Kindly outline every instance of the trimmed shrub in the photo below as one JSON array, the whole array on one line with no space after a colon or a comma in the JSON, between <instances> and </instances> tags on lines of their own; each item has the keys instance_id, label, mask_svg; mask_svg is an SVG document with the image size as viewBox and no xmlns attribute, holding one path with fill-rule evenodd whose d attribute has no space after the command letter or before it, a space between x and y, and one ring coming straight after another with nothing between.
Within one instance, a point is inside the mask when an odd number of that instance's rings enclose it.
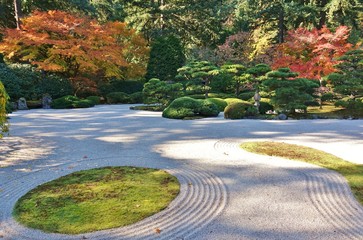
<instances>
[{"instance_id":1,"label":"trimmed shrub","mask_svg":"<svg viewBox=\"0 0 363 240\"><path fill-rule=\"evenodd\" d=\"M224 113L224 118L229 119L241 119L245 117L246 110L246 106L244 103L240 102L235 102L230 104L225 108Z\"/></svg>"},{"instance_id":2,"label":"trimmed shrub","mask_svg":"<svg viewBox=\"0 0 363 240\"><path fill-rule=\"evenodd\" d=\"M131 100L130 104L131 103L143 103L143 93L141 92L136 92L134 93L133 93L129 95Z\"/></svg>"},{"instance_id":3,"label":"trimmed shrub","mask_svg":"<svg viewBox=\"0 0 363 240\"><path fill-rule=\"evenodd\" d=\"M196 117L214 117L218 116L219 112L217 105L209 101L205 100L201 100L195 99L188 97L182 97L174 100L163 112L162 116L166 118L179 119L191 118Z\"/></svg>"},{"instance_id":4,"label":"trimmed shrub","mask_svg":"<svg viewBox=\"0 0 363 240\"><path fill-rule=\"evenodd\" d=\"M322 95L321 100L321 101L325 102L332 101L334 98L334 94L332 93L326 93Z\"/></svg>"},{"instance_id":5,"label":"trimmed shrub","mask_svg":"<svg viewBox=\"0 0 363 240\"><path fill-rule=\"evenodd\" d=\"M75 108L87 108L92 107L96 104L91 100L87 99L81 99L83 100L76 101L71 105Z\"/></svg>"},{"instance_id":6,"label":"trimmed shrub","mask_svg":"<svg viewBox=\"0 0 363 240\"><path fill-rule=\"evenodd\" d=\"M54 99L51 104L51 107L55 109L64 109L73 108L73 103L80 100L76 97L71 95L69 95L56 99Z\"/></svg>"},{"instance_id":7,"label":"trimmed shrub","mask_svg":"<svg viewBox=\"0 0 363 240\"><path fill-rule=\"evenodd\" d=\"M124 103L129 103L131 102L131 98L130 97L127 93L121 92L113 92L108 94L107 93L106 99L107 97L107 103L111 104Z\"/></svg>"},{"instance_id":8,"label":"trimmed shrub","mask_svg":"<svg viewBox=\"0 0 363 240\"><path fill-rule=\"evenodd\" d=\"M245 114L245 116L254 117L252 116L256 116L260 113L259 112L255 106L251 106L247 107Z\"/></svg>"},{"instance_id":9,"label":"trimmed shrub","mask_svg":"<svg viewBox=\"0 0 363 240\"><path fill-rule=\"evenodd\" d=\"M238 98L225 98L227 99L223 99L227 102L228 105L235 103L241 103L246 105L247 106L252 106L253 104L247 101L244 101Z\"/></svg>"},{"instance_id":10,"label":"trimmed shrub","mask_svg":"<svg viewBox=\"0 0 363 240\"><path fill-rule=\"evenodd\" d=\"M255 92L245 92L240 94L239 93L238 97L243 100L246 101L252 100L252 99L254 96Z\"/></svg>"},{"instance_id":11,"label":"trimmed shrub","mask_svg":"<svg viewBox=\"0 0 363 240\"><path fill-rule=\"evenodd\" d=\"M54 99L51 104L51 107L55 109L61 109L80 108L87 108L92 107L95 105L93 101L88 99L79 99L78 97L70 95L69 95L56 99Z\"/></svg>"},{"instance_id":12,"label":"trimmed shrub","mask_svg":"<svg viewBox=\"0 0 363 240\"><path fill-rule=\"evenodd\" d=\"M101 100L102 99L98 96L90 96L86 98L86 99L91 101L94 105L96 105L100 104Z\"/></svg>"},{"instance_id":13,"label":"trimmed shrub","mask_svg":"<svg viewBox=\"0 0 363 240\"><path fill-rule=\"evenodd\" d=\"M144 86L143 93L144 98L144 102L148 104L152 104L154 103L163 105L165 108L172 101L181 95L183 88L182 84L181 83L177 83L171 84L164 81L158 80L160 79L153 78L148 81Z\"/></svg>"},{"instance_id":14,"label":"trimmed shrub","mask_svg":"<svg viewBox=\"0 0 363 240\"><path fill-rule=\"evenodd\" d=\"M220 98L210 98L206 99L206 100L215 104L215 106L216 104L220 112L223 112L226 106L227 106L227 102Z\"/></svg>"},{"instance_id":15,"label":"trimmed shrub","mask_svg":"<svg viewBox=\"0 0 363 240\"><path fill-rule=\"evenodd\" d=\"M34 109L41 108L42 106L42 102L39 100L29 100L28 102L27 100L27 105L29 109Z\"/></svg>"},{"instance_id":16,"label":"trimmed shrub","mask_svg":"<svg viewBox=\"0 0 363 240\"><path fill-rule=\"evenodd\" d=\"M207 100L198 100L199 104L198 113L198 115L200 115L204 117L214 117L218 116L220 111L217 105Z\"/></svg>"},{"instance_id":17,"label":"trimmed shrub","mask_svg":"<svg viewBox=\"0 0 363 240\"><path fill-rule=\"evenodd\" d=\"M362 99L354 99L356 100L351 99L347 101L341 100L336 101L334 105L337 107L343 107L349 110L363 110L363 103Z\"/></svg>"},{"instance_id":18,"label":"trimmed shrub","mask_svg":"<svg viewBox=\"0 0 363 240\"><path fill-rule=\"evenodd\" d=\"M262 114L266 114L266 112L271 110L272 112L274 109L274 108L270 103L264 102L261 101L260 104L259 109L259 113Z\"/></svg>"}]
</instances>

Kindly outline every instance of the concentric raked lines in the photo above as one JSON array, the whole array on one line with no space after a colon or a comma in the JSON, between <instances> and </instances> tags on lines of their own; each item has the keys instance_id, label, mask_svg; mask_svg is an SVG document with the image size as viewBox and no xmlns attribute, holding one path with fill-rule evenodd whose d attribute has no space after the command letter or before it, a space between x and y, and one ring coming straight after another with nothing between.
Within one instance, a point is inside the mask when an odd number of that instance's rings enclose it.
<instances>
[{"instance_id":1,"label":"concentric raked lines","mask_svg":"<svg viewBox=\"0 0 363 240\"><path fill-rule=\"evenodd\" d=\"M153 239L186 239L191 237L197 230L206 225L222 212L227 203L227 191L222 181L217 177L213 175L195 167L189 166L188 168L166 169L169 172L177 177L181 186L180 193L174 201L164 210L135 224L129 226L85 234L76 235L50 234L36 230L23 227L14 221L11 216L11 210L18 198L37 185L28 179L24 179L19 182L14 181L8 184L12 186L1 193L0 202L6 205L1 209L10 209L6 212L2 212L0 217L1 221L0 229L0 235L5 239L55 239L59 240L74 239Z\"/></svg>"},{"instance_id":2,"label":"concentric raked lines","mask_svg":"<svg viewBox=\"0 0 363 240\"><path fill-rule=\"evenodd\" d=\"M363 210L361 206L354 198L349 187L343 177L336 173L321 168L321 171L317 171L313 174L305 174L307 179L309 196L314 206L325 218L329 222L334 225L335 229L346 236L350 239L362 239L363 233Z\"/></svg>"},{"instance_id":3,"label":"concentric raked lines","mask_svg":"<svg viewBox=\"0 0 363 240\"><path fill-rule=\"evenodd\" d=\"M363 233L363 208L355 199L348 184L343 176L333 171L327 169L316 167L314 170L301 168L297 170L305 176L307 193L312 204L324 218L328 222L334 226L334 229L347 237L347 239L362 239ZM215 143L214 147L218 152L229 153L234 151L238 151L242 152L238 145L242 142L241 141L225 139Z\"/></svg>"}]
</instances>

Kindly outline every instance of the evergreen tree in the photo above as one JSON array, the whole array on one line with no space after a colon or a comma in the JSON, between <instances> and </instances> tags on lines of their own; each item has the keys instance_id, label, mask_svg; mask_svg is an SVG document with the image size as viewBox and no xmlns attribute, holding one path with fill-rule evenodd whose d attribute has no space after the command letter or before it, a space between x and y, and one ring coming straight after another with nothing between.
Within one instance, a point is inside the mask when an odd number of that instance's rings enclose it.
<instances>
[{"instance_id":1,"label":"evergreen tree","mask_svg":"<svg viewBox=\"0 0 363 240\"><path fill-rule=\"evenodd\" d=\"M179 39L171 34L167 36L162 36L155 39L151 44L150 57L147 69L146 79L157 78L163 81L172 81L177 74L177 69L183 66L185 62L185 57L184 53L183 48Z\"/></svg>"},{"instance_id":2,"label":"evergreen tree","mask_svg":"<svg viewBox=\"0 0 363 240\"><path fill-rule=\"evenodd\" d=\"M348 96L353 100L355 100L359 97L363 97L363 49L356 49L358 50L353 50L346 53L346 54L339 58L340 62L336 67L340 72L329 74L328 79L334 87L334 91L341 94Z\"/></svg>"},{"instance_id":3,"label":"evergreen tree","mask_svg":"<svg viewBox=\"0 0 363 240\"><path fill-rule=\"evenodd\" d=\"M295 79L298 74L290 71L290 69L286 68L281 68L277 70L267 73L267 80L263 81L263 85L267 87L269 91L273 91L273 96L271 99L271 103L274 105L275 109L292 113L294 113L296 109L302 109L306 111L307 107L306 102L313 100L313 94L315 88L319 87L319 84L315 81L302 78Z\"/></svg>"}]
</instances>

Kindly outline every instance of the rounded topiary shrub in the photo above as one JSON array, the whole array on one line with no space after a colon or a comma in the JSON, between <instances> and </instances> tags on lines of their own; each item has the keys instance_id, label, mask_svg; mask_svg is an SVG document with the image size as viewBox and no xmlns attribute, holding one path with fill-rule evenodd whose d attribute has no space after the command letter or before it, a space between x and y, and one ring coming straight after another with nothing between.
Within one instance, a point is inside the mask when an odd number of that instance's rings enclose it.
<instances>
[{"instance_id":1,"label":"rounded topiary shrub","mask_svg":"<svg viewBox=\"0 0 363 240\"><path fill-rule=\"evenodd\" d=\"M137 92L133 93L129 95L131 100L130 103L143 103L143 93L141 92Z\"/></svg>"},{"instance_id":2,"label":"rounded topiary shrub","mask_svg":"<svg viewBox=\"0 0 363 240\"><path fill-rule=\"evenodd\" d=\"M67 95L57 99L54 99L51 104L51 107L55 109L62 109L73 108L73 103L80 100L76 97L71 95Z\"/></svg>"},{"instance_id":3,"label":"rounded topiary shrub","mask_svg":"<svg viewBox=\"0 0 363 240\"><path fill-rule=\"evenodd\" d=\"M218 116L218 115L220 111L217 105L207 100L198 100L199 103L198 114L204 117L214 117Z\"/></svg>"},{"instance_id":4,"label":"rounded topiary shrub","mask_svg":"<svg viewBox=\"0 0 363 240\"><path fill-rule=\"evenodd\" d=\"M100 104L101 100L102 99L98 96L88 96L86 99L91 101L91 103L92 101L94 105L96 105Z\"/></svg>"},{"instance_id":5,"label":"rounded topiary shrub","mask_svg":"<svg viewBox=\"0 0 363 240\"><path fill-rule=\"evenodd\" d=\"M87 108L92 107L96 104L91 100L87 99L81 99L83 100L76 101L71 105L75 108Z\"/></svg>"},{"instance_id":6,"label":"rounded topiary shrub","mask_svg":"<svg viewBox=\"0 0 363 240\"><path fill-rule=\"evenodd\" d=\"M253 92L244 92L238 95L239 98L245 101L252 100L253 96L254 98L255 92L251 91Z\"/></svg>"},{"instance_id":7,"label":"rounded topiary shrub","mask_svg":"<svg viewBox=\"0 0 363 240\"><path fill-rule=\"evenodd\" d=\"M51 107L55 109L61 109L80 108L87 108L92 107L95 105L93 101L88 99L79 99L78 97L70 95L66 96L53 100L51 104Z\"/></svg>"},{"instance_id":8,"label":"rounded topiary shrub","mask_svg":"<svg viewBox=\"0 0 363 240\"><path fill-rule=\"evenodd\" d=\"M246 105L243 103L239 102L235 102L235 103L230 104L225 108L224 113L224 117L227 119L241 119L245 117L246 109Z\"/></svg>"},{"instance_id":9,"label":"rounded topiary shrub","mask_svg":"<svg viewBox=\"0 0 363 240\"><path fill-rule=\"evenodd\" d=\"M219 111L223 112L226 106L228 105L227 102L220 98L209 98L206 100L213 103L218 106Z\"/></svg>"},{"instance_id":10,"label":"rounded topiary shrub","mask_svg":"<svg viewBox=\"0 0 363 240\"><path fill-rule=\"evenodd\" d=\"M131 102L131 98L130 97L127 93L121 92L113 92L108 94L107 93L106 100L107 98L107 103L111 104L124 103L129 103Z\"/></svg>"},{"instance_id":11,"label":"rounded topiary shrub","mask_svg":"<svg viewBox=\"0 0 363 240\"><path fill-rule=\"evenodd\" d=\"M236 102L244 104L247 106L251 106L254 105L250 103L250 102L242 100L238 98L225 98L227 99L223 99L226 101L228 105L235 103L238 103Z\"/></svg>"},{"instance_id":12,"label":"rounded topiary shrub","mask_svg":"<svg viewBox=\"0 0 363 240\"><path fill-rule=\"evenodd\" d=\"M219 115L219 110L217 106L213 103L209 101L205 100L194 99L189 97L182 97L174 100L163 112L162 116L166 118L179 119L191 118L196 117L215 117Z\"/></svg>"}]
</instances>

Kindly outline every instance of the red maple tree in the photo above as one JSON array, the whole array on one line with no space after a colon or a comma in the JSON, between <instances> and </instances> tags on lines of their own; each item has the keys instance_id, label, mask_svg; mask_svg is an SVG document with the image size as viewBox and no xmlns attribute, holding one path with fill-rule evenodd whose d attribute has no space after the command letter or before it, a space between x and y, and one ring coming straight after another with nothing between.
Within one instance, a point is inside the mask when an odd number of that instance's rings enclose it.
<instances>
[{"instance_id":1,"label":"red maple tree","mask_svg":"<svg viewBox=\"0 0 363 240\"><path fill-rule=\"evenodd\" d=\"M45 12L35 11L28 17L21 20L23 24L21 30L13 29L5 29L3 41L0 44L0 52L5 53L5 57L14 62L27 62L37 66L40 69L51 72L58 72L69 78L79 86L81 81L85 86L93 84L87 80L98 81L112 77L116 77L122 79L133 79L141 77L146 73L146 67L149 51L146 40L132 29L129 29L125 23L119 22L111 22L104 24L100 24L96 20L86 17L78 17L62 11L51 11Z\"/></svg>"},{"instance_id":2,"label":"red maple tree","mask_svg":"<svg viewBox=\"0 0 363 240\"><path fill-rule=\"evenodd\" d=\"M294 72L299 72L299 77L320 80L324 76L336 71L334 66L340 62L336 59L352 48L352 44L348 43L347 38L348 40L350 29L345 26L341 26L336 29L335 32L331 32L325 25L321 30L316 29L308 30L304 28L299 28L288 32L288 36L285 43L281 44L278 49L281 55L276 58L272 67L275 69L282 67L289 67Z\"/></svg>"}]
</instances>

